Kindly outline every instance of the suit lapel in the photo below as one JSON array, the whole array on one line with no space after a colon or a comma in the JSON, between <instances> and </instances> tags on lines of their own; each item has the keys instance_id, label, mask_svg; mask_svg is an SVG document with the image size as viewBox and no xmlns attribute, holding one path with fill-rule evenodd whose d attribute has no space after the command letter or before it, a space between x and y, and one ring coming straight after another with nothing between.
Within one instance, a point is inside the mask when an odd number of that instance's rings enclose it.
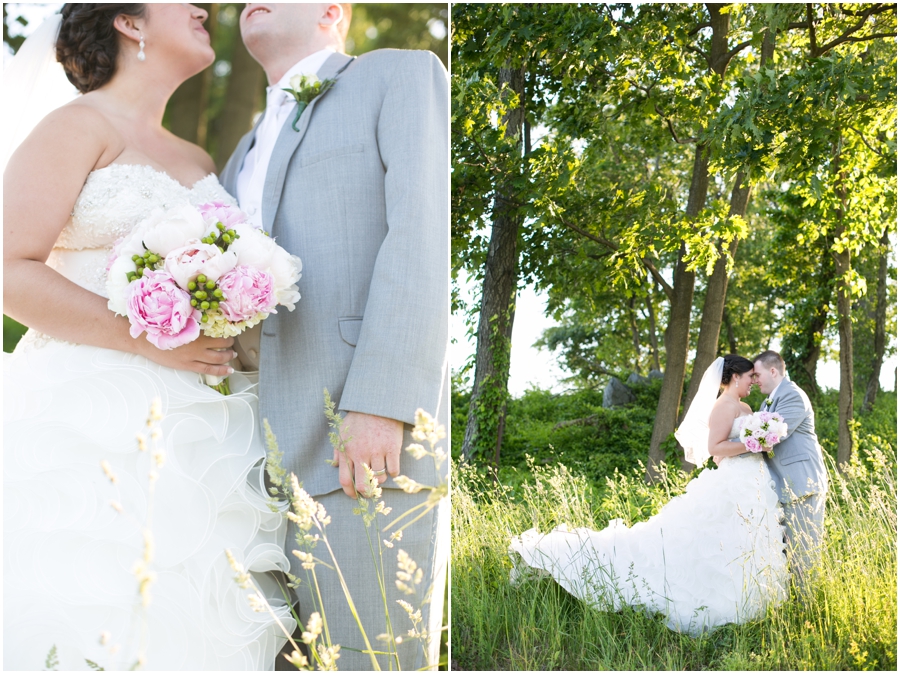
<instances>
[{"instance_id":1,"label":"suit lapel","mask_svg":"<svg viewBox=\"0 0 900 674\"><path fill-rule=\"evenodd\" d=\"M279 133L267 171L262 200L262 221L264 230L271 233L281 195L289 161L302 141L308 128L312 114L318 102L328 95L327 91L310 102L301 115L297 125L298 131L293 131L292 124L295 113L294 108ZM336 52L328 58L316 74L320 80L331 78L337 79L355 58Z\"/></svg>"}]
</instances>

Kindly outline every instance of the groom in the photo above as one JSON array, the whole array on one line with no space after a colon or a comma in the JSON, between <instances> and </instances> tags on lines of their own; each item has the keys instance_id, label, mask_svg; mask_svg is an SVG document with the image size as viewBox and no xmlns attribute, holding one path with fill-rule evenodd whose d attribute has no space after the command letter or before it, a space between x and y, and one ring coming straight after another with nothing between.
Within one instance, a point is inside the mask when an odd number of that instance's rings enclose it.
<instances>
[{"instance_id":1,"label":"groom","mask_svg":"<svg viewBox=\"0 0 900 674\"><path fill-rule=\"evenodd\" d=\"M350 5L326 4L248 4L241 13L240 27L247 49L265 70L269 83L266 111L255 129L242 139L223 172L222 181L244 210L288 251L302 258L301 297L294 312L278 312L263 323L258 344L242 338L240 348L251 362L258 356L260 375L260 417L268 419L285 456L285 465L332 517L328 535L373 650L388 650L378 636L386 633L385 608L362 518L354 513L357 492L366 493L364 463L378 475L391 518L379 517L380 526L425 500L427 492L407 495L391 479L400 473L429 486L442 480L429 457L418 461L400 450L413 442L410 433L417 407L448 424L447 358L449 298L448 75L436 56L424 51L377 50L354 59L343 54ZM402 541L386 551L383 565L387 604L404 670L436 664L442 612L448 512L436 508L403 531ZM317 574L332 642L341 645L339 669L359 670L373 667L357 626L335 573L320 565ZM282 91L297 74L334 82L306 106L293 128L298 107L294 97ZM396 589L397 555L401 548L425 571L418 597L405 596ZM345 453L333 452L323 411L323 389L327 389L345 418ZM420 629L432 633L427 647L405 636L413 624L397 600L407 600L417 609L432 579L435 583ZM303 624L315 610L308 586L297 589ZM289 553L295 541L289 534L288 553L295 574L305 581L300 560ZM378 656L381 668L397 667L384 656ZM330 561L321 543L316 556Z\"/></svg>"},{"instance_id":2,"label":"groom","mask_svg":"<svg viewBox=\"0 0 900 674\"><path fill-rule=\"evenodd\" d=\"M785 516L785 525L790 551L791 569L799 586L803 587L807 572L814 563L824 530L825 503L828 489L828 480L821 449L815 431L813 410L807 395L801 388L785 377L785 364L779 353L769 350L754 358L754 378L767 398L759 410L776 412L782 416L788 427L788 435L766 455L766 463L774 479Z\"/></svg>"}]
</instances>

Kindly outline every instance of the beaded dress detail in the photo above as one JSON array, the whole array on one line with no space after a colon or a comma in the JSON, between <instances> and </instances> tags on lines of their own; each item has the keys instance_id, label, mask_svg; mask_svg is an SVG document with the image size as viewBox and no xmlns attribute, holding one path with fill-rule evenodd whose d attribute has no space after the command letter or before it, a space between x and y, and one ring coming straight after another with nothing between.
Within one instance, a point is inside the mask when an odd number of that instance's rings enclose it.
<instances>
[{"instance_id":1,"label":"beaded dress detail","mask_svg":"<svg viewBox=\"0 0 900 674\"><path fill-rule=\"evenodd\" d=\"M602 531L561 526L544 535L533 528L512 539L510 549L514 563L512 581L519 582L523 576L549 575L571 594L602 610L619 610L624 604L642 608L649 614L661 613L670 629L696 636L711 628L728 623L741 623L764 616L767 607L785 599L788 577L780 510L774 484L761 454L746 454L722 460L718 469L706 469L687 485L686 492L667 503L657 514L630 527L616 518ZM736 439L743 416L734 420L730 436Z\"/></svg>"},{"instance_id":2,"label":"beaded dress detail","mask_svg":"<svg viewBox=\"0 0 900 674\"><path fill-rule=\"evenodd\" d=\"M271 573L289 569L283 549L286 527L283 515L269 509L264 484L264 447L259 433L257 381L239 372L231 375L233 395L225 397L201 383L199 374L165 368L137 355L57 340L29 331L12 354L4 355L4 669L42 669L50 649L55 646L60 669L90 669L88 659L106 668L130 668L142 652L145 670L271 670L284 639L271 614L253 612L226 559L226 548L252 573L284 622L290 615ZM155 210L219 200L234 203L212 174L188 188L153 167L116 164L91 172L47 263L76 284L105 296L106 263L113 244ZM135 435L145 429L153 398L162 399L159 448L166 453L151 495L149 474L155 465L150 451L140 449ZM150 604L142 610L134 564L146 554L143 528L152 504ZM117 480L111 483L100 464L105 461ZM112 635L108 644L99 644L102 632Z\"/></svg>"}]
</instances>

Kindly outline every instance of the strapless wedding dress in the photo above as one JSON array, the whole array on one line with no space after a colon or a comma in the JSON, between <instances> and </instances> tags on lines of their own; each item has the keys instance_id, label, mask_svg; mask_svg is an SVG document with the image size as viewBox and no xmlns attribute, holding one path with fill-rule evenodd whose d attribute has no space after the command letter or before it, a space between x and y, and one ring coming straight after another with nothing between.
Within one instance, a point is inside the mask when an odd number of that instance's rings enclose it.
<instances>
[{"instance_id":1,"label":"strapless wedding dress","mask_svg":"<svg viewBox=\"0 0 900 674\"><path fill-rule=\"evenodd\" d=\"M290 569L283 548L286 526L283 516L268 509L263 482L264 448L257 425L257 382L239 372L231 376L234 395L225 397L201 383L199 374L168 369L137 355L60 341L29 330L11 355L4 355L3 532L3 656L5 669L43 669L48 653L55 647L60 669L88 669L86 658L104 667L129 669L145 643L145 670L270 670L284 639L270 614L253 612L225 557L226 548L258 578L283 621L290 613L268 571ZM113 165L91 172L47 263L80 286L104 296L107 257L114 242L157 208L231 199L212 174L189 188L147 166ZM139 451L136 434L145 429L153 398L162 401L161 442L165 456L151 501L149 494L150 451ZM153 556L149 606L142 613L134 564L144 556L143 524L152 501ZM100 467L106 460L118 480L113 485ZM109 633L105 646L100 643L102 633Z\"/></svg>"},{"instance_id":2,"label":"strapless wedding dress","mask_svg":"<svg viewBox=\"0 0 900 674\"><path fill-rule=\"evenodd\" d=\"M747 454L722 460L718 469L704 471L687 485L686 493L673 499L649 520L627 527L622 520L615 519L602 531L580 528L571 530L563 525L544 535L532 529L512 539L510 550L514 561L513 582L525 575L549 575L573 595L602 610L618 610L626 604L664 615L669 629L693 635L726 623L740 623L764 616L767 607L785 599L788 579L781 515L773 481L761 454ZM737 437L741 417L735 420L730 437Z\"/></svg>"}]
</instances>

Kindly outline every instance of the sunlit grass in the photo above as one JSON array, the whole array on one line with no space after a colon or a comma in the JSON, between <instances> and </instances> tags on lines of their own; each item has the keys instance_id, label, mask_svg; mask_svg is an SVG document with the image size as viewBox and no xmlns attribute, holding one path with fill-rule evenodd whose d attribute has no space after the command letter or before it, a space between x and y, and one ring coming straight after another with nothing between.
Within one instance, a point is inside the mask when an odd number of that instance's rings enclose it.
<instances>
[{"instance_id":1,"label":"sunlit grass","mask_svg":"<svg viewBox=\"0 0 900 674\"><path fill-rule=\"evenodd\" d=\"M689 476L672 469L658 486L645 485L640 467L631 475L614 474L604 489L592 488L587 480L563 465L530 468L535 482L515 491L469 469L454 467L457 479L452 501L452 656L462 670L635 669L845 670L896 669L896 465L892 443L868 435L861 443L863 459L841 476L827 457L832 485L827 504L825 544L820 568L810 578L808 595L792 597L761 620L741 625L727 625L696 639L667 630L662 618L627 609L618 613L599 612L570 596L551 580L532 580L513 586L508 581L512 564L506 552L511 537L533 526L545 531L561 523L602 528L615 516L630 524L646 519L683 490Z\"/></svg>"}]
</instances>

